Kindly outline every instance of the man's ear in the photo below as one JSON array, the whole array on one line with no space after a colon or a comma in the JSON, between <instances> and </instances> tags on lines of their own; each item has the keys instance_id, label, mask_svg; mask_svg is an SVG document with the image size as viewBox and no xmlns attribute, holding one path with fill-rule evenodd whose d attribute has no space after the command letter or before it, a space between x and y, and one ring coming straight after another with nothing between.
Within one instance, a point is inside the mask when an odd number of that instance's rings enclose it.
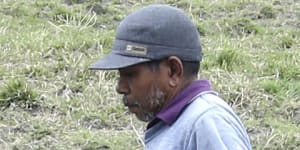
<instances>
[{"instance_id":1,"label":"man's ear","mask_svg":"<svg viewBox=\"0 0 300 150\"><path fill-rule=\"evenodd\" d=\"M178 86L182 79L184 74L183 65L181 60L176 56L171 56L169 57L168 57L167 61L168 71L169 81L168 81L170 86L173 87L174 87Z\"/></svg>"}]
</instances>

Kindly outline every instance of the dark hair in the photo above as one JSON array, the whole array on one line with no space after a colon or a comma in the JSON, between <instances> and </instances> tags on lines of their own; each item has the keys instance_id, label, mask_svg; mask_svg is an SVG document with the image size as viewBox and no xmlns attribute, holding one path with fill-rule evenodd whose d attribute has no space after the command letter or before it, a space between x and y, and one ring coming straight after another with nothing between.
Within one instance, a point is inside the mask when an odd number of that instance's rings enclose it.
<instances>
[{"instance_id":1,"label":"dark hair","mask_svg":"<svg viewBox=\"0 0 300 150\"><path fill-rule=\"evenodd\" d=\"M182 62L183 64L184 72L185 76L189 77L195 75L197 75L199 71L200 66L200 62L198 61L199 62L194 62L184 61Z\"/></svg>"},{"instance_id":2,"label":"dark hair","mask_svg":"<svg viewBox=\"0 0 300 150\"><path fill-rule=\"evenodd\" d=\"M184 71L184 75L187 77L191 77L192 76L197 75L200 67L200 62L198 61L182 61ZM152 71L156 71L159 70L159 64L164 60L155 60L153 61L147 62L147 63L149 67Z\"/></svg>"}]
</instances>

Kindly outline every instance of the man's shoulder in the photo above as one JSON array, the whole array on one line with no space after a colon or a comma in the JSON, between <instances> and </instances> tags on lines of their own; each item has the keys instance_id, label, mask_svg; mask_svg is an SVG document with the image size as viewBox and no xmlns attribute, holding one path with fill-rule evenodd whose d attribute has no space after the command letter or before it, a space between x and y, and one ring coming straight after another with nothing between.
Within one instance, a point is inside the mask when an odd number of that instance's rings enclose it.
<instances>
[{"instance_id":1,"label":"man's shoulder","mask_svg":"<svg viewBox=\"0 0 300 150\"><path fill-rule=\"evenodd\" d=\"M161 122L155 126L155 134L151 134L151 137L146 135L146 145L154 149L196 149L196 147L202 149L226 149L226 147L234 147L232 146L244 147L241 149L247 149L246 146L250 147L248 138L245 130L239 119L232 110L228 104L223 100L219 97L213 94L209 93L200 94L194 98L192 102L188 105L180 115L178 119L170 126L167 125Z\"/></svg>"},{"instance_id":2,"label":"man's shoulder","mask_svg":"<svg viewBox=\"0 0 300 150\"><path fill-rule=\"evenodd\" d=\"M189 115L197 115L198 117L204 114L209 111L214 111L227 110L232 111L229 105L222 99L215 94L213 93L206 93L196 96L186 108L183 112L183 116L184 114Z\"/></svg>"},{"instance_id":3,"label":"man's shoulder","mask_svg":"<svg viewBox=\"0 0 300 150\"><path fill-rule=\"evenodd\" d=\"M200 94L192 99L190 103L187 105L185 107L180 114L176 120L172 125L173 126L186 126L186 127L191 125L191 123L195 122L200 117L204 114L211 109L213 109L215 106L209 103L203 96L206 95L210 95L210 93L205 93L207 94Z\"/></svg>"},{"instance_id":4,"label":"man's shoulder","mask_svg":"<svg viewBox=\"0 0 300 150\"><path fill-rule=\"evenodd\" d=\"M186 126L191 126L189 127L193 128L194 124L210 116L220 115L222 117L227 118L231 118L235 120L239 120L238 118L229 105L222 99L216 95L211 93L204 93L206 94L201 94L195 97L193 101L186 107L176 121L175 124L179 124L180 127L182 124L186 124Z\"/></svg>"}]
</instances>

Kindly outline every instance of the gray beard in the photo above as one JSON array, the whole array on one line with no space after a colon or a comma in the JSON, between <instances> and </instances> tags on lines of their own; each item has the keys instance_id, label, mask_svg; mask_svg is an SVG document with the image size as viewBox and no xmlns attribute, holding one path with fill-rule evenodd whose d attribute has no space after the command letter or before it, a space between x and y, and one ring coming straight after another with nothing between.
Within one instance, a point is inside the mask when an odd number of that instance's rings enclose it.
<instances>
[{"instance_id":1,"label":"gray beard","mask_svg":"<svg viewBox=\"0 0 300 150\"><path fill-rule=\"evenodd\" d=\"M145 111L144 112L139 114L135 114L137 118L141 121L148 122L153 121L151 120L155 119L157 113L161 110L165 103L165 96L164 92L163 92L156 86L152 86L151 90L150 90L148 95L145 97L145 101L148 103L140 104L138 100L135 100L134 106L135 105L140 108L145 110L145 108L147 108L151 110L155 110L155 112L151 112ZM127 100L124 96L123 101L125 104L127 101Z\"/></svg>"}]
</instances>

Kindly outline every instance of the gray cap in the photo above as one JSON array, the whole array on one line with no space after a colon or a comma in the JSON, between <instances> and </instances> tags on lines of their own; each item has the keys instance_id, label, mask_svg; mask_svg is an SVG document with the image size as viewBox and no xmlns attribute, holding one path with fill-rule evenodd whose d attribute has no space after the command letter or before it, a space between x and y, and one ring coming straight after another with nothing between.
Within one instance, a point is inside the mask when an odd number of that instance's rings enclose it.
<instances>
[{"instance_id":1,"label":"gray cap","mask_svg":"<svg viewBox=\"0 0 300 150\"><path fill-rule=\"evenodd\" d=\"M116 38L113 44L112 51L97 62L91 65L90 69L109 70L122 68L148 61L164 59L170 56L177 56L183 61L201 61L202 55L201 51L200 38L199 34L195 26L186 14L181 10L177 8L166 5L150 5L140 9L127 16L120 24L117 29Z\"/></svg>"}]
</instances>

